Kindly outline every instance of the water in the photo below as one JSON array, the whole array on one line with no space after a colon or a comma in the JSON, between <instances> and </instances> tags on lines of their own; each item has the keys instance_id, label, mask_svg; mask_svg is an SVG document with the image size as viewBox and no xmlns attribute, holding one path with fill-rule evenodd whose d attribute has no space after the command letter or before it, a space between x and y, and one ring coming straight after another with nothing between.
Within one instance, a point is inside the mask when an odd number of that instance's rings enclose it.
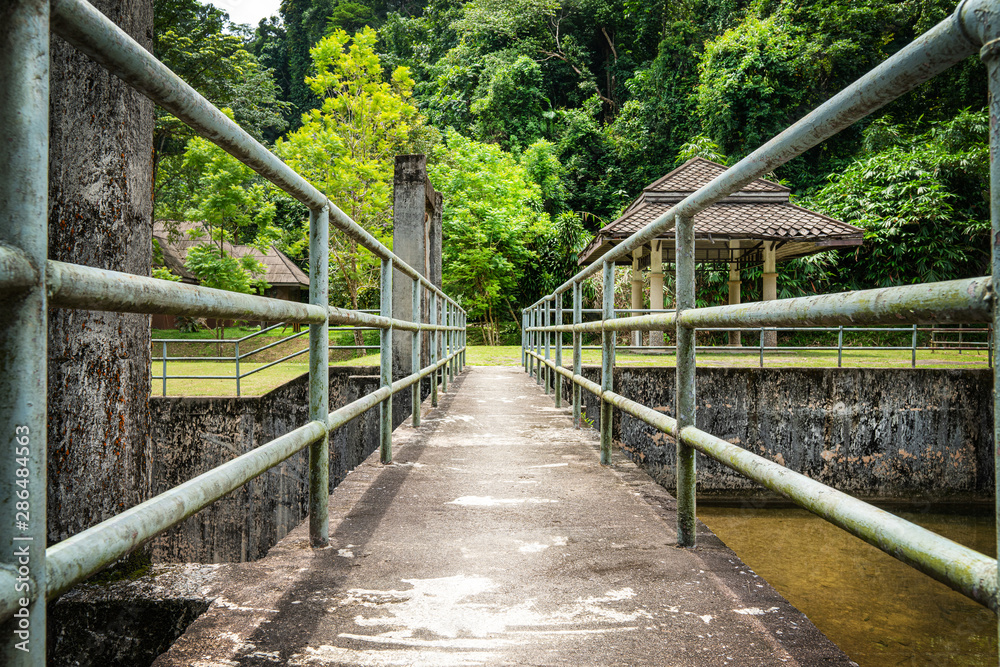
<instances>
[{"instance_id":1,"label":"water","mask_svg":"<svg viewBox=\"0 0 1000 667\"><path fill-rule=\"evenodd\" d=\"M903 666L907 667L997 665L997 621L994 613L808 512L798 509L749 509L730 507L699 507L699 517L758 574L764 578L862 667ZM898 515L985 554L996 557L994 516L893 512Z\"/></svg>"}]
</instances>

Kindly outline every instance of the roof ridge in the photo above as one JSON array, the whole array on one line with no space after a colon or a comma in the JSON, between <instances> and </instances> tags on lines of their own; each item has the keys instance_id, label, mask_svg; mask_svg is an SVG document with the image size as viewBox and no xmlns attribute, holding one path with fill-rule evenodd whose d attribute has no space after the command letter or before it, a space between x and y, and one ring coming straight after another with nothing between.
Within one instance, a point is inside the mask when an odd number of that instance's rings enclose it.
<instances>
[{"instance_id":1,"label":"roof ridge","mask_svg":"<svg viewBox=\"0 0 1000 667\"><path fill-rule=\"evenodd\" d=\"M665 175L643 188L643 192L660 191L694 192L710 182L720 174L726 171L728 167L708 159L697 156L688 160ZM742 188L738 192L791 192L790 188L779 183L762 178L756 178ZM678 181L678 187L667 189L662 186L670 181ZM701 172L710 171L718 172L714 174L697 173L699 169Z\"/></svg>"}]
</instances>

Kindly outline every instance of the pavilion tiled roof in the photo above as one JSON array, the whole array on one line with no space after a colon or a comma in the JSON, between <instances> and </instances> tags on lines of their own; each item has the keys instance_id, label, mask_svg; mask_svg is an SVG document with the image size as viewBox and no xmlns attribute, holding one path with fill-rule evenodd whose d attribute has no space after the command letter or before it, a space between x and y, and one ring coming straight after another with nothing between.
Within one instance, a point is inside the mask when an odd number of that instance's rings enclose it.
<instances>
[{"instance_id":1,"label":"pavilion tiled roof","mask_svg":"<svg viewBox=\"0 0 1000 667\"><path fill-rule=\"evenodd\" d=\"M832 237L856 235L860 230L852 226L792 204L770 203L740 204L730 203L718 203L695 215L694 222L696 237L754 238L761 240L786 241L822 240ZM670 209L674 205L669 203L641 203L631 212L600 231L613 238L625 238L642 228ZM665 237L673 238L673 230L665 233Z\"/></svg>"},{"instance_id":2,"label":"pavilion tiled roof","mask_svg":"<svg viewBox=\"0 0 1000 667\"><path fill-rule=\"evenodd\" d=\"M643 191L665 192L682 191L693 192L725 172L726 166L696 156L646 187ZM743 188L742 192L790 192L789 188L780 184L762 179L757 179Z\"/></svg>"},{"instance_id":3,"label":"pavilion tiled roof","mask_svg":"<svg viewBox=\"0 0 1000 667\"><path fill-rule=\"evenodd\" d=\"M709 247L732 240L774 243L779 260L805 255L835 246L855 246L861 244L863 233L862 229L789 203L790 190L783 185L758 178L735 193L695 215L696 258L700 261L724 261L724 254ZM674 205L724 172L726 167L702 158L693 158L648 186L618 219L601 229L593 241L580 255L579 264L591 264L619 242L658 218ZM671 261L674 233L671 228L661 233L656 240L670 242L665 245L664 261Z\"/></svg>"},{"instance_id":4,"label":"pavilion tiled roof","mask_svg":"<svg viewBox=\"0 0 1000 667\"><path fill-rule=\"evenodd\" d=\"M192 238L190 232L203 227L201 222L182 222L158 220L154 222L153 236L158 242L163 253L165 265L186 282L197 283L197 278L185 268L184 263L189 249L204 242L205 238ZM226 253L236 257L253 256L267 268L264 278L272 287L309 287L309 277L285 255L272 246L266 254L251 246L234 244L225 241L223 246Z\"/></svg>"}]
</instances>

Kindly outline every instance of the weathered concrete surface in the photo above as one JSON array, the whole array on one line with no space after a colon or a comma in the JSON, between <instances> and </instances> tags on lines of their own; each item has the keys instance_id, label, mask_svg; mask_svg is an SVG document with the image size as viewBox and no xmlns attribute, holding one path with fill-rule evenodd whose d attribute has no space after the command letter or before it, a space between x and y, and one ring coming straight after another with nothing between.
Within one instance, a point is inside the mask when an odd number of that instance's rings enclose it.
<instances>
[{"instance_id":1,"label":"weathered concrete surface","mask_svg":"<svg viewBox=\"0 0 1000 667\"><path fill-rule=\"evenodd\" d=\"M298 427L308 421L308 382L304 375L260 397L223 397L151 398L153 457L153 494L161 493ZM308 501L308 454L304 450L157 538L151 544L152 559L159 562L240 562L259 558L306 517ZM330 491L378 446L378 409L374 409L334 432L330 441ZM378 368L358 367L330 367L330 410L341 407L379 388ZM394 424L398 425L408 416L400 402L394 399Z\"/></svg>"},{"instance_id":2,"label":"weathered concrete surface","mask_svg":"<svg viewBox=\"0 0 1000 667\"><path fill-rule=\"evenodd\" d=\"M206 594L205 584L215 576L220 565L204 564L160 564L151 566L142 576L108 583L81 584L49 603L46 664L56 667L142 667L149 664L169 647L192 621L207 609L212 601Z\"/></svg>"},{"instance_id":3,"label":"weathered concrete surface","mask_svg":"<svg viewBox=\"0 0 1000 667\"><path fill-rule=\"evenodd\" d=\"M330 497L330 549L310 550L306 525L295 529L259 562L218 566L197 590L215 601L155 665L413 665L544 664L593 665L850 665L850 661L813 626L700 524L698 550L679 550L674 545L674 500L633 464L617 453L611 467L600 467L593 433L573 429L567 410L556 410L532 380L515 368L473 368L457 380L437 410L429 410L419 431L404 425L394 433L395 464L382 467L374 455L346 478Z\"/></svg>"},{"instance_id":4,"label":"weathered concrete surface","mask_svg":"<svg viewBox=\"0 0 1000 667\"><path fill-rule=\"evenodd\" d=\"M697 425L701 429L850 494L875 499L901 499L937 502L993 497L992 414L992 377L988 370L958 369L807 369L698 368L697 379ZM615 412L614 437L667 488L674 488L674 440L630 416ZM675 387L673 368L618 368L614 376L615 392L673 415ZM718 463L698 455L698 489L701 494L754 495L765 490ZM598 422L600 413L597 398L584 391L586 414ZM583 375L599 383L600 368L586 367ZM569 397L568 383L564 383L564 394Z\"/></svg>"}]
</instances>

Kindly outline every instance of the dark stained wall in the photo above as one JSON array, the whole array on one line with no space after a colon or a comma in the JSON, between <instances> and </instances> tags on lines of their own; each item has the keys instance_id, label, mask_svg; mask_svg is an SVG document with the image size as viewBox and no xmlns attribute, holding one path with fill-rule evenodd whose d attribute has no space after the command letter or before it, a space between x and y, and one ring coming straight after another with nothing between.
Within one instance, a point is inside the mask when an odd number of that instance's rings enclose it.
<instances>
[{"instance_id":1,"label":"dark stained wall","mask_svg":"<svg viewBox=\"0 0 1000 667\"><path fill-rule=\"evenodd\" d=\"M868 498L909 499L931 502L965 498L993 497L992 423L992 372L982 369L782 369L706 368L697 371L698 428L841 490ZM669 490L674 484L675 445L672 438L616 410L614 436L636 461L646 466ZM617 368L614 376L615 392L673 415L675 386L673 368ZM760 487L718 463L698 455L698 485L700 494L743 495L764 491ZM599 415L597 400L585 391L586 414L597 422ZM599 383L600 368L587 367L583 375Z\"/></svg>"},{"instance_id":2,"label":"dark stained wall","mask_svg":"<svg viewBox=\"0 0 1000 667\"><path fill-rule=\"evenodd\" d=\"M306 423L308 416L308 377L304 375L260 397L154 397L150 400L153 449L153 494L159 494L294 429ZM308 515L308 449L300 452L153 540L151 549L154 562L241 562L257 559ZM378 406L332 433L330 448L330 491L351 471L378 447ZM330 367L330 411L335 410L379 388L378 368L366 367ZM394 402L394 426L398 426L409 415ZM429 391L429 384L424 382L424 395Z\"/></svg>"}]
</instances>

